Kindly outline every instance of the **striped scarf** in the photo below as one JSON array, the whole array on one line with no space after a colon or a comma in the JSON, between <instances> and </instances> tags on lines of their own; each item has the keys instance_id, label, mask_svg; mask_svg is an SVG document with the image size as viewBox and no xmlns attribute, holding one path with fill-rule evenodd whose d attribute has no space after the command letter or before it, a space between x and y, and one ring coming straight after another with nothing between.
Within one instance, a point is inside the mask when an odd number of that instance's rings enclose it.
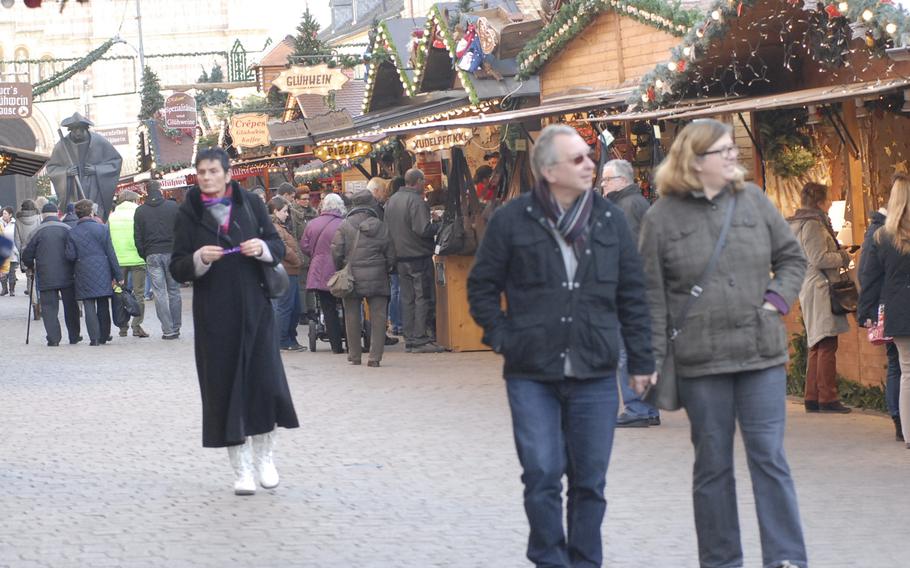
<instances>
[{"instance_id":1,"label":"striped scarf","mask_svg":"<svg viewBox=\"0 0 910 568\"><path fill-rule=\"evenodd\" d=\"M593 205L593 190L588 190L581 194L567 210L563 210L549 189L548 185L544 180L534 186L533 195L540 205L548 219L552 222L556 229L566 242L573 247L576 258L580 258L586 243Z\"/></svg>"}]
</instances>

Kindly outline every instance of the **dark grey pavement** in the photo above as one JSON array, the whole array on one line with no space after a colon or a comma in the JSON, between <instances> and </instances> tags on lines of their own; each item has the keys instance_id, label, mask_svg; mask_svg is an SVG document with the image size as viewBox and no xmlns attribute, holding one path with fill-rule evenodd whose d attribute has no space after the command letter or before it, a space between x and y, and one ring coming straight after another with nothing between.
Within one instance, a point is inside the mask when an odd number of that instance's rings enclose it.
<instances>
[{"instance_id":1,"label":"dark grey pavement","mask_svg":"<svg viewBox=\"0 0 910 568\"><path fill-rule=\"evenodd\" d=\"M321 343L319 351L283 355L302 428L280 432L277 462L283 481L278 489L235 498L226 451L201 448L199 399L193 359L189 290L185 290L185 324L180 341L162 342L153 308L145 312L149 339L115 337L112 345L45 347L41 322L33 322L31 346L24 346L26 298L0 298L0 340L4 362L0 382L0 567L149 566L450 567L523 568L526 531L519 477L498 358L491 354L408 355L398 346L390 349L381 368L352 367ZM787 446L799 493L813 567L910 567L910 540L904 527L910 508L910 452L894 441L890 419L861 413L845 416L805 415L795 403L790 408ZM619 431L608 480L609 510L604 529L608 567L693 567L697 566L690 494L692 456L684 414L667 414L661 427ZM739 497L748 567L761 566L753 500L740 444L738 451Z\"/></svg>"}]
</instances>

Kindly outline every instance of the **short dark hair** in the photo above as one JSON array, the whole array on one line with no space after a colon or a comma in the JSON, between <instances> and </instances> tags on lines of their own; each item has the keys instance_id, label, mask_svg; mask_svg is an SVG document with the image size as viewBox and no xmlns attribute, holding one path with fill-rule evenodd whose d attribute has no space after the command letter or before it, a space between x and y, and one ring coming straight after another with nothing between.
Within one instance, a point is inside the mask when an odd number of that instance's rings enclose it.
<instances>
[{"instance_id":1,"label":"short dark hair","mask_svg":"<svg viewBox=\"0 0 910 568\"><path fill-rule=\"evenodd\" d=\"M475 170L474 180L473 180L475 184L488 180L492 177L493 173L493 168L487 165L482 165Z\"/></svg>"},{"instance_id":2,"label":"short dark hair","mask_svg":"<svg viewBox=\"0 0 910 568\"><path fill-rule=\"evenodd\" d=\"M5 212L10 212L8 213L12 216L14 213L14 211L12 207L8 206L4 207L0 211L0 213Z\"/></svg>"},{"instance_id":3,"label":"short dark hair","mask_svg":"<svg viewBox=\"0 0 910 568\"><path fill-rule=\"evenodd\" d=\"M269 214L273 214L289 206L288 201L284 197L279 196L273 198L269 200L267 205Z\"/></svg>"},{"instance_id":4,"label":"short dark hair","mask_svg":"<svg viewBox=\"0 0 910 568\"><path fill-rule=\"evenodd\" d=\"M803 187L801 193L801 207L808 209L817 209L821 203L825 200L828 194L828 188L826 185L814 182L807 182Z\"/></svg>"},{"instance_id":5,"label":"short dark hair","mask_svg":"<svg viewBox=\"0 0 910 568\"><path fill-rule=\"evenodd\" d=\"M37 205L34 200L29 199L25 199L20 205L20 210L23 211L31 210L32 211L38 211Z\"/></svg>"},{"instance_id":6,"label":"short dark hair","mask_svg":"<svg viewBox=\"0 0 910 568\"><path fill-rule=\"evenodd\" d=\"M94 203L88 199L84 199L76 202L74 208L76 214L79 219L83 218L92 216Z\"/></svg>"},{"instance_id":7,"label":"short dark hair","mask_svg":"<svg viewBox=\"0 0 910 568\"><path fill-rule=\"evenodd\" d=\"M230 159L226 151L222 147L210 147L197 152L197 154L194 166L198 167L201 162L205 160L219 161L222 167L225 172L228 172L230 168Z\"/></svg>"},{"instance_id":8,"label":"short dark hair","mask_svg":"<svg viewBox=\"0 0 910 568\"><path fill-rule=\"evenodd\" d=\"M288 195L292 195L296 193L296 188L291 184L287 182L282 182L279 186L276 193L280 196Z\"/></svg>"}]
</instances>

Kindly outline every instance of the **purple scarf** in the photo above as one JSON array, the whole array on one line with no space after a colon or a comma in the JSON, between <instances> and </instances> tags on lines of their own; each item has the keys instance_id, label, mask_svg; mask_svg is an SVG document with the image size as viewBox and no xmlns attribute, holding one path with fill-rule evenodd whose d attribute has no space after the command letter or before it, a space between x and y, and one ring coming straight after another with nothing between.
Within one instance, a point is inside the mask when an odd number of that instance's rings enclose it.
<instances>
[{"instance_id":1,"label":"purple scarf","mask_svg":"<svg viewBox=\"0 0 910 568\"><path fill-rule=\"evenodd\" d=\"M218 223L221 231L227 235L229 228L230 216L232 205L232 187L228 186L224 196L220 198L206 196L205 194L201 194L202 204L212 215Z\"/></svg>"},{"instance_id":2,"label":"purple scarf","mask_svg":"<svg viewBox=\"0 0 910 568\"><path fill-rule=\"evenodd\" d=\"M581 194L567 210L563 210L549 189L548 185L545 181L541 181L533 187L533 195L540 205L546 216L555 226L557 230L567 243L573 247L577 259L580 257L585 247L593 206L593 190L588 190Z\"/></svg>"}]
</instances>

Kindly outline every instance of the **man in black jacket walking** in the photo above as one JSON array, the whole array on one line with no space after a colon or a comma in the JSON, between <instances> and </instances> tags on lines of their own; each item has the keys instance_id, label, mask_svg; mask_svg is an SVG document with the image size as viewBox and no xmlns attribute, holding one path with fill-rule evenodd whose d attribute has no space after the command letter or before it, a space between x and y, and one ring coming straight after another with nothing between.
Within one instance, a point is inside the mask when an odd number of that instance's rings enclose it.
<instances>
[{"instance_id":1,"label":"man in black jacket walking","mask_svg":"<svg viewBox=\"0 0 910 568\"><path fill-rule=\"evenodd\" d=\"M650 206L649 202L643 197L641 189L635 181L633 167L627 160L615 159L607 162L604 166L602 173L601 187L605 198L618 206L623 212L636 246L639 240L641 221ZM623 346L620 356L619 375L623 408L617 422L617 427L641 427L656 426L660 424L660 417L658 409L642 400L628 385L625 347Z\"/></svg>"},{"instance_id":2,"label":"man in black jacket walking","mask_svg":"<svg viewBox=\"0 0 910 568\"><path fill-rule=\"evenodd\" d=\"M530 526L527 557L539 567L600 566L602 562L601 526L606 508L604 489L618 407L616 376L621 334L628 348L628 366L634 390L640 393L656 381L655 364L651 349L650 318L641 259L620 208L601 198L591 187L595 167L587 145L571 126L556 125L543 129L532 151L532 168L538 185L499 209L490 221L467 283L471 315L484 330L483 341L504 356L504 370L518 456L523 469L524 503ZM563 530L562 475L568 475L568 531ZM505 311L500 297L505 292Z\"/></svg>"},{"instance_id":3,"label":"man in black jacket walking","mask_svg":"<svg viewBox=\"0 0 910 568\"><path fill-rule=\"evenodd\" d=\"M63 336L58 318L59 303L62 298L64 312L64 318L70 344L78 343L82 338L80 334L80 317L74 290L73 263L66 258L65 247L70 227L57 219L58 209L53 203L47 203L42 209L42 222L34 232L21 256L22 263L36 274L36 284L40 294L39 298L48 346L58 346Z\"/></svg>"},{"instance_id":4,"label":"man in black jacket walking","mask_svg":"<svg viewBox=\"0 0 910 568\"><path fill-rule=\"evenodd\" d=\"M153 293L157 316L162 328L162 339L171 340L178 339L182 320L182 302L179 285L172 276L169 268L174 241L174 228L180 206L175 202L164 199L158 182L153 181L148 184L146 202L136 210L134 221L134 239L138 255L145 259Z\"/></svg>"}]
</instances>

